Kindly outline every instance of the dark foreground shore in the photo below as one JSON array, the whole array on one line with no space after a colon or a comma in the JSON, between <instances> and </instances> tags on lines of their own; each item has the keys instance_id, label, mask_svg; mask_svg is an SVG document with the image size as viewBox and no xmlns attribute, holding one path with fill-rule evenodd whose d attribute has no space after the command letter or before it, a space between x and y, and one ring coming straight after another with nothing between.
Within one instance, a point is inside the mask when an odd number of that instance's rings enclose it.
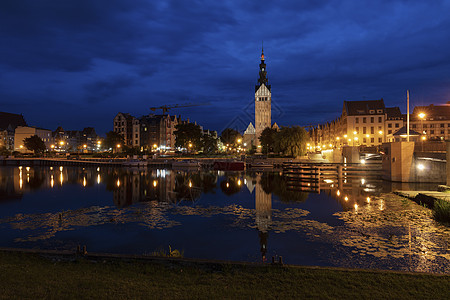
<instances>
[{"instance_id":1,"label":"dark foreground shore","mask_svg":"<svg viewBox=\"0 0 450 300\"><path fill-rule=\"evenodd\" d=\"M447 299L450 292L450 275L423 274L386 271L335 269L331 268L250 264L200 261L181 259L141 259L92 256L74 256L5 251L0 251L0 298L5 299L18 298L22 299L41 298L89 298L128 299L132 298L161 299L207 299L265 298L292 299L312 298L323 299L363 298L378 299Z\"/></svg>"}]
</instances>

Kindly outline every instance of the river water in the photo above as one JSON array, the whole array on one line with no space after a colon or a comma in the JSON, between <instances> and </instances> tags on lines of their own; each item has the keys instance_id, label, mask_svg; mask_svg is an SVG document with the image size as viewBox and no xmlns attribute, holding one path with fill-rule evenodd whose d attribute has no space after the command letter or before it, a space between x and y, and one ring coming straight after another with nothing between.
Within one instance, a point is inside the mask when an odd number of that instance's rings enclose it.
<instances>
[{"instance_id":1,"label":"river water","mask_svg":"<svg viewBox=\"0 0 450 300\"><path fill-rule=\"evenodd\" d=\"M338 184L330 180L321 182L319 187L307 182L300 186L291 186L281 172L235 172L108 168L56 167L0 167L0 247L71 250L85 244L89 252L120 253L150 255L176 249L185 257L234 261L267 262L280 256L289 264L385 269L426 272L450 273L450 228L435 222L429 209L390 193L394 189L436 189L435 185L394 185L371 176L348 179Z\"/></svg>"}]
</instances>

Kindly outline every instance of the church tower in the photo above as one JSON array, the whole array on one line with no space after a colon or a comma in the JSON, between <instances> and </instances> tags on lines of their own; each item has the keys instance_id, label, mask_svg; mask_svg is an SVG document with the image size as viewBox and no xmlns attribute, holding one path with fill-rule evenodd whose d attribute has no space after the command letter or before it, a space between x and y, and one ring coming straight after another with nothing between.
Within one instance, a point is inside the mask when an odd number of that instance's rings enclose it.
<instances>
[{"instance_id":1,"label":"church tower","mask_svg":"<svg viewBox=\"0 0 450 300\"><path fill-rule=\"evenodd\" d=\"M268 82L266 67L264 55L262 47L261 59L258 83L255 87L255 135L256 145L260 145L259 138L263 130L267 127L271 128L271 87Z\"/></svg>"}]
</instances>

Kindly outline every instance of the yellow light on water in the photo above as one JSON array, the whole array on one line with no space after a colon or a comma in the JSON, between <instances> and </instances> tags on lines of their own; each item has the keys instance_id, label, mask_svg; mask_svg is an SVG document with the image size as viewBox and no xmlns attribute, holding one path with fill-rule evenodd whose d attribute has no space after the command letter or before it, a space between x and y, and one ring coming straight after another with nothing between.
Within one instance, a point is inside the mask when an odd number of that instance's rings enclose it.
<instances>
[{"instance_id":1,"label":"yellow light on water","mask_svg":"<svg viewBox=\"0 0 450 300\"><path fill-rule=\"evenodd\" d=\"M239 178L237 184L238 182L238 186L242 186L240 185L242 184L240 179Z\"/></svg>"},{"instance_id":2,"label":"yellow light on water","mask_svg":"<svg viewBox=\"0 0 450 300\"><path fill-rule=\"evenodd\" d=\"M156 180L153 180L153 187L156 187L158 183Z\"/></svg>"},{"instance_id":3,"label":"yellow light on water","mask_svg":"<svg viewBox=\"0 0 450 300\"><path fill-rule=\"evenodd\" d=\"M340 191L338 189L336 193L338 197L339 195L340 197Z\"/></svg>"},{"instance_id":4,"label":"yellow light on water","mask_svg":"<svg viewBox=\"0 0 450 300\"><path fill-rule=\"evenodd\" d=\"M101 180L100 174L97 174L97 183L100 184Z\"/></svg>"},{"instance_id":5,"label":"yellow light on water","mask_svg":"<svg viewBox=\"0 0 450 300\"><path fill-rule=\"evenodd\" d=\"M346 195L344 199L346 201L348 201L348 197Z\"/></svg>"},{"instance_id":6,"label":"yellow light on water","mask_svg":"<svg viewBox=\"0 0 450 300\"><path fill-rule=\"evenodd\" d=\"M50 184L52 189L54 186L54 179L53 175L51 175L51 179Z\"/></svg>"},{"instance_id":7,"label":"yellow light on water","mask_svg":"<svg viewBox=\"0 0 450 300\"><path fill-rule=\"evenodd\" d=\"M86 177L83 177L83 186L85 187L87 183L86 181Z\"/></svg>"},{"instance_id":8,"label":"yellow light on water","mask_svg":"<svg viewBox=\"0 0 450 300\"><path fill-rule=\"evenodd\" d=\"M120 183L120 179L118 179L116 183L117 187L120 187L121 181Z\"/></svg>"}]
</instances>

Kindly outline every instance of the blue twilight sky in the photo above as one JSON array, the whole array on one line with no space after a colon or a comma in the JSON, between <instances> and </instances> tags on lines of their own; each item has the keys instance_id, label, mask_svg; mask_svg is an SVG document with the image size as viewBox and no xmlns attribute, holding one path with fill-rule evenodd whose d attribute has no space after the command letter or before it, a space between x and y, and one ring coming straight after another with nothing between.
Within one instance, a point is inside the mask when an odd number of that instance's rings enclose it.
<instances>
[{"instance_id":1,"label":"blue twilight sky","mask_svg":"<svg viewBox=\"0 0 450 300\"><path fill-rule=\"evenodd\" d=\"M149 107L167 104L202 103L209 101L209 105L176 109L171 112L197 121L205 127L220 131L228 126L245 129L253 114L254 89L258 76L262 39L264 44L269 82L272 86L273 120L282 125L304 125L321 123L339 117L344 100L384 99L387 106L399 106L406 113L406 89L411 89L411 105L440 104L450 100L450 1L356 1L299 1L233 1L72 0L0 0L0 111L22 113L29 124L54 130L60 125L67 130L74 130L93 125L101 135L111 130L113 117L120 111L139 116L150 113Z\"/></svg>"}]
</instances>

